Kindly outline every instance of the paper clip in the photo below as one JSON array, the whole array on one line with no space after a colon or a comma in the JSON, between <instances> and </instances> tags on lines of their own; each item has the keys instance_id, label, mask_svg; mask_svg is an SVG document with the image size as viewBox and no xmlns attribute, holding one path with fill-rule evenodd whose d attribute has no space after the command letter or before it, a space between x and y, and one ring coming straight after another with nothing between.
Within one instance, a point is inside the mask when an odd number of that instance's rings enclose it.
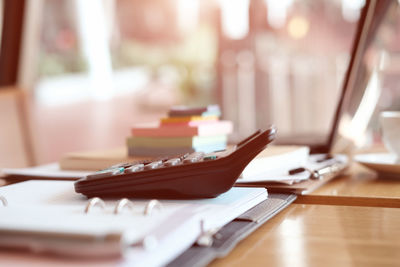
<instances>
[{"instance_id":1,"label":"paper clip","mask_svg":"<svg viewBox=\"0 0 400 267\"><path fill-rule=\"evenodd\" d=\"M88 202L85 208L85 211L83 211L87 214L90 211L92 207L97 205L101 207L103 209L105 209L105 205L104 201L100 198L96 197L92 198L88 201Z\"/></svg>"},{"instance_id":2,"label":"paper clip","mask_svg":"<svg viewBox=\"0 0 400 267\"><path fill-rule=\"evenodd\" d=\"M0 195L0 200L2 203L5 208L8 204L8 203L7 199L3 196Z\"/></svg>"},{"instance_id":3,"label":"paper clip","mask_svg":"<svg viewBox=\"0 0 400 267\"><path fill-rule=\"evenodd\" d=\"M132 202L126 198L122 198L124 199L119 200L114 209L114 214L120 214L122 211L124 207L128 207L131 210L133 210L133 206L134 206Z\"/></svg>"},{"instance_id":4,"label":"paper clip","mask_svg":"<svg viewBox=\"0 0 400 267\"><path fill-rule=\"evenodd\" d=\"M158 208L159 210L162 209L162 205L161 204L158 200L154 199L152 200L150 200L145 207L144 211L144 215L151 215L154 209L154 208Z\"/></svg>"}]
</instances>

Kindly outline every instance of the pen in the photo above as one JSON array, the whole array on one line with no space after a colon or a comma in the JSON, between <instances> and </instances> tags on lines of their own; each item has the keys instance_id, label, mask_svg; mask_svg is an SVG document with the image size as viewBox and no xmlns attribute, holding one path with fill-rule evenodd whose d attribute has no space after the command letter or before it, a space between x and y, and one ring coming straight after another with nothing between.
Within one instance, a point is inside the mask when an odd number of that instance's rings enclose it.
<instances>
[{"instance_id":1,"label":"pen","mask_svg":"<svg viewBox=\"0 0 400 267\"><path fill-rule=\"evenodd\" d=\"M320 176L318 172L320 170L313 170L308 168L302 167L298 167L300 168L297 168L289 170L289 175L293 175L306 171L310 173L310 177L309 178L315 179L320 178Z\"/></svg>"},{"instance_id":2,"label":"pen","mask_svg":"<svg viewBox=\"0 0 400 267\"><path fill-rule=\"evenodd\" d=\"M297 168L289 170L289 175L294 175L302 172L307 171L310 173L310 178L313 179L317 179L321 178L325 175L327 174L336 172L339 168L341 166L339 166L341 162L336 160L335 159L335 163L331 165L326 166L313 170L308 168L302 167Z\"/></svg>"}]
</instances>

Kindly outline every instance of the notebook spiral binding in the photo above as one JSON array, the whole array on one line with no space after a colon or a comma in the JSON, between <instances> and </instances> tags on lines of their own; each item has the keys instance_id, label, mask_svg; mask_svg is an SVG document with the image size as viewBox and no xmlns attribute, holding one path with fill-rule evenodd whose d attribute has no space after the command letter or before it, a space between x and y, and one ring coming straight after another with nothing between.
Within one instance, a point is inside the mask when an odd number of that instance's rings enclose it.
<instances>
[{"instance_id":1,"label":"notebook spiral binding","mask_svg":"<svg viewBox=\"0 0 400 267\"><path fill-rule=\"evenodd\" d=\"M100 206L101 209L105 209L105 205L104 201L101 198L96 197L89 199L89 200L86 206L84 211L85 213L89 213L89 212L92 208L92 207L96 206Z\"/></svg>"},{"instance_id":2,"label":"notebook spiral binding","mask_svg":"<svg viewBox=\"0 0 400 267\"><path fill-rule=\"evenodd\" d=\"M0 201L4 207L8 206L8 202L6 198L4 196L0 195Z\"/></svg>"},{"instance_id":3,"label":"notebook spiral binding","mask_svg":"<svg viewBox=\"0 0 400 267\"><path fill-rule=\"evenodd\" d=\"M118 214L121 213L124 207L128 207L131 211L133 208L133 203L129 200L126 198L122 198L124 199L119 200L114 209L114 214Z\"/></svg>"},{"instance_id":4,"label":"notebook spiral binding","mask_svg":"<svg viewBox=\"0 0 400 267\"><path fill-rule=\"evenodd\" d=\"M131 244L132 247L139 246L145 248L146 250L150 250L154 249L157 245L158 241L154 236L150 235L144 237L144 238L135 243ZM84 213L87 214L94 208L92 207L99 206L103 211L106 207L106 204L102 199L98 197L90 198L85 206ZM121 213L125 207L129 208L132 212L134 206L133 202L126 198L122 198L115 205L113 213L117 215ZM158 200L154 199L147 202L143 211L143 215L147 216L152 214L153 210L157 209L159 210L163 209L161 204ZM7 207L8 203L7 198L0 194L0 202L3 207Z\"/></svg>"},{"instance_id":5,"label":"notebook spiral binding","mask_svg":"<svg viewBox=\"0 0 400 267\"><path fill-rule=\"evenodd\" d=\"M125 206L131 210L133 210L134 205L133 202L126 198L122 198L115 205L113 213L116 215L120 214L124 210ZM87 204L84 210L84 213L89 213L92 209L93 207L98 206L103 210L105 209L105 203L102 199L98 197L94 197L94 198L89 199ZM154 199L149 201L148 201L144 209L143 214L147 216L152 214L154 209L162 210L162 205L158 200ZM1 195L0 198L2 201L4 206L8 205L7 204L6 199L3 200Z\"/></svg>"},{"instance_id":6,"label":"notebook spiral binding","mask_svg":"<svg viewBox=\"0 0 400 267\"><path fill-rule=\"evenodd\" d=\"M162 205L161 204L158 200L154 199L152 200L150 200L146 205L144 211L144 215L151 215L154 209L156 208L160 210L162 209Z\"/></svg>"}]
</instances>

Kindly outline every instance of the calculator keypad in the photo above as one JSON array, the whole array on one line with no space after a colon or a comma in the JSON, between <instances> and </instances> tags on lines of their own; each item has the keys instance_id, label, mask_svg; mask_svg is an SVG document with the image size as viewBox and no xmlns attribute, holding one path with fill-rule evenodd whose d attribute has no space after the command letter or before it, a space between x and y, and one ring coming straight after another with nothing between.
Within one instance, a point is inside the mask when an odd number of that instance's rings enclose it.
<instances>
[{"instance_id":1,"label":"calculator keypad","mask_svg":"<svg viewBox=\"0 0 400 267\"><path fill-rule=\"evenodd\" d=\"M190 154L188 153L179 157L161 158L152 161L150 160L146 160L136 161L128 163L123 163L114 165L108 168L86 176L86 179L96 179L109 177L118 175L135 173L140 171L157 169L163 167L169 167L176 166L181 164L185 164L185 165L202 161L216 160L219 157L214 153L210 153L206 154L203 152L194 152Z\"/></svg>"},{"instance_id":2,"label":"calculator keypad","mask_svg":"<svg viewBox=\"0 0 400 267\"><path fill-rule=\"evenodd\" d=\"M107 169L91 174L86 176L86 179L94 179L105 178L110 176L119 175L123 173L125 169L126 168L120 167L118 168Z\"/></svg>"}]
</instances>

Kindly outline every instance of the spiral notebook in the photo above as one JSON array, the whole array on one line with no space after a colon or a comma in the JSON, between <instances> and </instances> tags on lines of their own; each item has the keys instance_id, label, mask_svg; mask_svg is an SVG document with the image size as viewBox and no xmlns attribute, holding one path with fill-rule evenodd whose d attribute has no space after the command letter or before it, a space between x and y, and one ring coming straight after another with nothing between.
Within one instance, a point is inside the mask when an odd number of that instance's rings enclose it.
<instances>
[{"instance_id":1,"label":"spiral notebook","mask_svg":"<svg viewBox=\"0 0 400 267\"><path fill-rule=\"evenodd\" d=\"M73 187L73 182L67 181L28 181L0 188L1 204L5 207L0 207L0 247L26 249L33 251L41 251L77 257L114 258L118 256L130 266L157 266L166 264L187 249L198 240L206 238L209 232L214 232L248 210L267 199L268 195L266 190L261 188L234 188L214 199L204 199L184 201L172 200L135 200L121 199L109 200L93 199L89 200L75 193Z\"/></svg>"}]
</instances>

